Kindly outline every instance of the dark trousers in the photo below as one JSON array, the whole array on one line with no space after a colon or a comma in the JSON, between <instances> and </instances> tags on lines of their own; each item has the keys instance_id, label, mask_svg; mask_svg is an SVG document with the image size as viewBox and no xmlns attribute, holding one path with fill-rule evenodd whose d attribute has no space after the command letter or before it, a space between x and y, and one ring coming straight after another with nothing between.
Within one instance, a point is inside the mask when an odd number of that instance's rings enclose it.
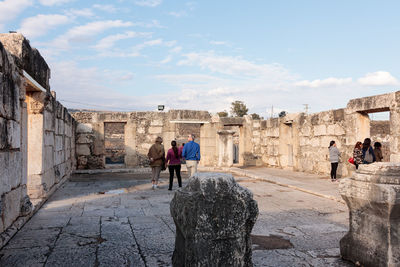
<instances>
[{"instance_id":1,"label":"dark trousers","mask_svg":"<svg viewBox=\"0 0 400 267\"><path fill-rule=\"evenodd\" d=\"M181 168L181 165L170 165L168 166L170 175L169 184L169 189L172 189L173 184L174 170L175 170L177 178L178 178L178 183L179 187L182 187L182 181L180 172Z\"/></svg>"},{"instance_id":2,"label":"dark trousers","mask_svg":"<svg viewBox=\"0 0 400 267\"><path fill-rule=\"evenodd\" d=\"M334 162L336 163L331 163L331 179L336 179L336 174L338 166L338 162Z\"/></svg>"}]
</instances>

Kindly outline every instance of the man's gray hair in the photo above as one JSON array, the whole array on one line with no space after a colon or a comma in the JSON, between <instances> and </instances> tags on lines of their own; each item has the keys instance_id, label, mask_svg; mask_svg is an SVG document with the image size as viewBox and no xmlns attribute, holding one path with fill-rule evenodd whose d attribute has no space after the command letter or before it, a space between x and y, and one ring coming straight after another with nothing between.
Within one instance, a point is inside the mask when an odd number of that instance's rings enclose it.
<instances>
[{"instance_id":1,"label":"man's gray hair","mask_svg":"<svg viewBox=\"0 0 400 267\"><path fill-rule=\"evenodd\" d=\"M195 139L195 135L193 134L189 134L193 140Z\"/></svg>"}]
</instances>

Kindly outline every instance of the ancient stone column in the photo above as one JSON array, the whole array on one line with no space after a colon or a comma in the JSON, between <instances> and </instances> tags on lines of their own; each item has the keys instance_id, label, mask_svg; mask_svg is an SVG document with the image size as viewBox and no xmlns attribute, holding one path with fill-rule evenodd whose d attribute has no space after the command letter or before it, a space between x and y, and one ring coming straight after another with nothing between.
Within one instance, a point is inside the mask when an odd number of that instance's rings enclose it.
<instances>
[{"instance_id":1,"label":"ancient stone column","mask_svg":"<svg viewBox=\"0 0 400 267\"><path fill-rule=\"evenodd\" d=\"M351 178L343 179L340 184L339 190L349 209L349 231L340 241L340 246L341 256L345 259L362 265L360 266L400 266L400 163L374 163L367 165L360 165L359 169Z\"/></svg>"},{"instance_id":2,"label":"ancient stone column","mask_svg":"<svg viewBox=\"0 0 400 267\"><path fill-rule=\"evenodd\" d=\"M175 249L172 260L174 266L252 266L252 252L250 235L258 214L258 206L251 193L248 189L242 187L236 183L232 175L217 173L197 173L189 179L187 186L176 192L170 206L171 213L176 226L176 234Z\"/></svg>"}]
</instances>

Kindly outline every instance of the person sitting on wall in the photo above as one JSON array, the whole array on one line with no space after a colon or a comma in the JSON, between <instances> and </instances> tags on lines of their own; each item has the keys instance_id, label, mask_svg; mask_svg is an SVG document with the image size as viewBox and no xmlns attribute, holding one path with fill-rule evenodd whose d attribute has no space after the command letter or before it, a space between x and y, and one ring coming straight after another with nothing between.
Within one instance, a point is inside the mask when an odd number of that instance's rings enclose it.
<instances>
[{"instance_id":1,"label":"person sitting on wall","mask_svg":"<svg viewBox=\"0 0 400 267\"><path fill-rule=\"evenodd\" d=\"M368 164L372 163L376 161L376 157L374 153L374 151L371 145L371 139L369 138L365 138L364 142L362 146L363 158L363 164Z\"/></svg>"},{"instance_id":2,"label":"person sitting on wall","mask_svg":"<svg viewBox=\"0 0 400 267\"><path fill-rule=\"evenodd\" d=\"M154 144L150 147L148 154L148 157L150 161L150 165L152 169L152 188L153 190L157 188L161 170L163 165L165 164L165 152L164 148L162 144L163 141L161 137L157 137Z\"/></svg>"},{"instance_id":3,"label":"person sitting on wall","mask_svg":"<svg viewBox=\"0 0 400 267\"><path fill-rule=\"evenodd\" d=\"M375 142L374 145L374 152L376 159L377 162L381 162L383 158L382 151L381 149L382 145L380 142Z\"/></svg>"},{"instance_id":4,"label":"person sitting on wall","mask_svg":"<svg viewBox=\"0 0 400 267\"><path fill-rule=\"evenodd\" d=\"M189 176L190 177L195 173L197 172L197 166L200 159L200 145L194 142L195 137L193 134L189 134L188 137L188 141L183 148L182 155L186 160L186 164Z\"/></svg>"}]
</instances>

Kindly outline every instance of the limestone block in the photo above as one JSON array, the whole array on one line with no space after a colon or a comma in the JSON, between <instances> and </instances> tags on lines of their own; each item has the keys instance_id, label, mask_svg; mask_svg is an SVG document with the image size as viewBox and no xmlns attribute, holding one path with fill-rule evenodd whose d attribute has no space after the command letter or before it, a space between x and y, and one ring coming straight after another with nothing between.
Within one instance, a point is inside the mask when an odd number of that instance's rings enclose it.
<instances>
[{"instance_id":1,"label":"limestone block","mask_svg":"<svg viewBox=\"0 0 400 267\"><path fill-rule=\"evenodd\" d=\"M301 136L305 136L306 137L310 136L311 132L311 127L307 126L303 127L301 129Z\"/></svg>"},{"instance_id":2,"label":"limestone block","mask_svg":"<svg viewBox=\"0 0 400 267\"><path fill-rule=\"evenodd\" d=\"M320 145L320 139L318 138L312 138L311 141L311 146L314 147L319 147Z\"/></svg>"},{"instance_id":3,"label":"limestone block","mask_svg":"<svg viewBox=\"0 0 400 267\"><path fill-rule=\"evenodd\" d=\"M330 135L335 135L335 126L337 125L328 125L327 128L327 134Z\"/></svg>"},{"instance_id":4,"label":"limestone block","mask_svg":"<svg viewBox=\"0 0 400 267\"><path fill-rule=\"evenodd\" d=\"M64 137L64 148L66 151L71 149L71 138L69 137Z\"/></svg>"},{"instance_id":5,"label":"limestone block","mask_svg":"<svg viewBox=\"0 0 400 267\"><path fill-rule=\"evenodd\" d=\"M3 149L7 147L8 140L7 127L7 120L1 117L0 118L0 149Z\"/></svg>"},{"instance_id":6,"label":"limestone block","mask_svg":"<svg viewBox=\"0 0 400 267\"><path fill-rule=\"evenodd\" d=\"M260 126L260 121L253 121L253 127L255 128L259 128Z\"/></svg>"},{"instance_id":7,"label":"limestone block","mask_svg":"<svg viewBox=\"0 0 400 267\"><path fill-rule=\"evenodd\" d=\"M78 123L77 127L76 128L76 133L92 133L93 129L92 124L88 123Z\"/></svg>"},{"instance_id":8,"label":"limestone block","mask_svg":"<svg viewBox=\"0 0 400 267\"><path fill-rule=\"evenodd\" d=\"M78 156L85 155L83 156L88 156L92 153L90 153L90 149L89 145L85 144L77 144L76 147L76 153Z\"/></svg>"},{"instance_id":9,"label":"limestone block","mask_svg":"<svg viewBox=\"0 0 400 267\"><path fill-rule=\"evenodd\" d=\"M43 113L43 117L44 129L48 131L55 131L55 118L54 114L49 112L50 111L45 110Z\"/></svg>"},{"instance_id":10,"label":"limestone block","mask_svg":"<svg viewBox=\"0 0 400 267\"><path fill-rule=\"evenodd\" d=\"M359 170L350 178L342 179L339 186L339 190L349 209L349 231L340 241L340 251L343 258L354 263L358 262L360 266L400 266L400 260L400 224L400 168L399 164L379 162L367 165L360 165Z\"/></svg>"},{"instance_id":11,"label":"limestone block","mask_svg":"<svg viewBox=\"0 0 400 267\"><path fill-rule=\"evenodd\" d=\"M71 137L72 135L72 126L71 124L65 123L64 126L65 126L64 129L64 133L67 137Z\"/></svg>"},{"instance_id":12,"label":"limestone block","mask_svg":"<svg viewBox=\"0 0 400 267\"><path fill-rule=\"evenodd\" d=\"M260 136L260 131L253 131L253 136L258 137Z\"/></svg>"},{"instance_id":13,"label":"limestone block","mask_svg":"<svg viewBox=\"0 0 400 267\"><path fill-rule=\"evenodd\" d=\"M163 126L163 121L161 120L152 120L150 123L151 126Z\"/></svg>"},{"instance_id":14,"label":"limestone block","mask_svg":"<svg viewBox=\"0 0 400 267\"><path fill-rule=\"evenodd\" d=\"M15 152L0 152L0 196L5 193L10 191L12 188L16 188L21 184L22 180L22 156L21 152L17 151Z\"/></svg>"},{"instance_id":15,"label":"limestone block","mask_svg":"<svg viewBox=\"0 0 400 267\"><path fill-rule=\"evenodd\" d=\"M55 151L59 151L63 150L64 140L62 135L56 135L55 138Z\"/></svg>"},{"instance_id":16,"label":"limestone block","mask_svg":"<svg viewBox=\"0 0 400 267\"><path fill-rule=\"evenodd\" d=\"M53 146L54 148L55 144L54 132L49 131L45 131L44 134L44 145L47 146Z\"/></svg>"},{"instance_id":17,"label":"limestone block","mask_svg":"<svg viewBox=\"0 0 400 267\"><path fill-rule=\"evenodd\" d=\"M63 150L55 152L55 157L54 164L57 165L58 165L64 162L65 160L65 150Z\"/></svg>"},{"instance_id":18,"label":"limestone block","mask_svg":"<svg viewBox=\"0 0 400 267\"><path fill-rule=\"evenodd\" d=\"M55 183L55 175L54 168L51 169L45 172L44 173L42 176L42 185L45 191L48 192L52 187Z\"/></svg>"},{"instance_id":19,"label":"limestone block","mask_svg":"<svg viewBox=\"0 0 400 267\"><path fill-rule=\"evenodd\" d=\"M337 135L345 135L346 132L345 132L344 128L339 125L335 124L334 134Z\"/></svg>"},{"instance_id":20,"label":"limestone block","mask_svg":"<svg viewBox=\"0 0 400 267\"><path fill-rule=\"evenodd\" d=\"M51 146L45 146L43 156L43 160L44 166L43 171L46 171L53 168L54 166L54 156L55 152L53 147Z\"/></svg>"},{"instance_id":21,"label":"limestone block","mask_svg":"<svg viewBox=\"0 0 400 267\"><path fill-rule=\"evenodd\" d=\"M327 134L326 127L326 125L318 125L314 126L314 136L318 136L325 135Z\"/></svg>"},{"instance_id":22,"label":"limestone block","mask_svg":"<svg viewBox=\"0 0 400 267\"><path fill-rule=\"evenodd\" d=\"M64 134L65 128L65 124L63 120L61 119L57 119L58 123L58 128L55 130L57 130L57 134L62 135Z\"/></svg>"},{"instance_id":23,"label":"limestone block","mask_svg":"<svg viewBox=\"0 0 400 267\"><path fill-rule=\"evenodd\" d=\"M84 133L85 134L78 134L77 136L76 143L79 144L88 144L92 143L92 135Z\"/></svg>"},{"instance_id":24,"label":"limestone block","mask_svg":"<svg viewBox=\"0 0 400 267\"><path fill-rule=\"evenodd\" d=\"M149 127L148 132L150 134L161 134L162 132L163 127L155 126L151 126L153 127Z\"/></svg>"},{"instance_id":25,"label":"limestone block","mask_svg":"<svg viewBox=\"0 0 400 267\"><path fill-rule=\"evenodd\" d=\"M275 128L273 131L273 136L275 137L279 137L279 128Z\"/></svg>"},{"instance_id":26,"label":"limestone block","mask_svg":"<svg viewBox=\"0 0 400 267\"><path fill-rule=\"evenodd\" d=\"M197 173L189 179L188 183L182 190L176 191L170 205L170 210L176 226L176 235L175 248L172 259L173 266L252 266L252 252L250 235L258 214L258 206L250 191L236 183L232 175L216 173Z\"/></svg>"},{"instance_id":27,"label":"limestone block","mask_svg":"<svg viewBox=\"0 0 400 267\"><path fill-rule=\"evenodd\" d=\"M20 124L17 122L13 120L8 120L7 123L7 140L9 148L15 149L20 148L21 142L21 131Z\"/></svg>"},{"instance_id":28,"label":"limestone block","mask_svg":"<svg viewBox=\"0 0 400 267\"><path fill-rule=\"evenodd\" d=\"M21 187L19 187L5 194L1 199L1 205L2 205L1 209L3 216L4 228L8 228L16 219L20 214L20 205L22 196Z\"/></svg>"}]
</instances>

